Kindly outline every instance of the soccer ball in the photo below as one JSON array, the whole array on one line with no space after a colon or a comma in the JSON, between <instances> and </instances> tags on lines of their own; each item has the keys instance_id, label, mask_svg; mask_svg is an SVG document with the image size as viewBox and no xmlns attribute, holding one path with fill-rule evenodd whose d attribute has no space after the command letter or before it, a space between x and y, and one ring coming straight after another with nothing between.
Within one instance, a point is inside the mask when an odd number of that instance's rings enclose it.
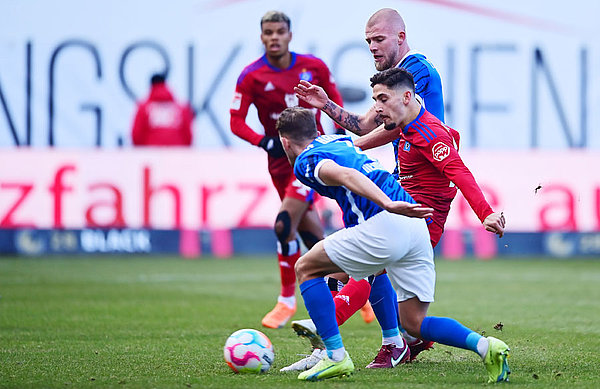
<instances>
[{"instance_id":1,"label":"soccer ball","mask_svg":"<svg viewBox=\"0 0 600 389\"><path fill-rule=\"evenodd\" d=\"M240 329L229 336L224 347L224 358L226 362L233 371L237 373L259 373L268 371L274 360L274 352L272 344L268 337L258 330L250 329Z\"/></svg>"}]
</instances>

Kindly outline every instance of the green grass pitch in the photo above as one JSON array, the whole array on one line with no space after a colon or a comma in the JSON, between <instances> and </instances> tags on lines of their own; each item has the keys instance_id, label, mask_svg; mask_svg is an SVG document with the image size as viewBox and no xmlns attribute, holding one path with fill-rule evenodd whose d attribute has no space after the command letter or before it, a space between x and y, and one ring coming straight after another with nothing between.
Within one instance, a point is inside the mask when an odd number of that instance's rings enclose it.
<instances>
[{"instance_id":1,"label":"green grass pitch","mask_svg":"<svg viewBox=\"0 0 600 389\"><path fill-rule=\"evenodd\" d=\"M289 326L281 330L261 329L261 317L273 306L278 288L278 269L274 258L235 258L230 260L161 258L96 257L92 258L0 259L0 387L89 388L287 388L291 387L382 388L486 387L486 372L478 356L471 352L438 345L433 350L420 354L418 362L387 370L364 370L380 346L380 331L376 323L365 324L358 315L350 319L341 329L345 344L358 370L352 377L319 383L298 382L295 373L279 373L280 368L298 359L298 354L309 353L308 343L295 336ZM498 260L483 262L468 259L456 262L437 260L436 302L429 309L432 315L453 317L475 330L504 339L512 350L511 365L510 387L600 387L600 260L554 260L538 258L525 260ZM275 362L271 371L262 375L235 375L223 361L222 347L229 334L240 328L258 328L268 335L275 346ZM307 318L301 298L296 318ZM502 332L493 328L500 321L503 325Z\"/></svg>"}]
</instances>

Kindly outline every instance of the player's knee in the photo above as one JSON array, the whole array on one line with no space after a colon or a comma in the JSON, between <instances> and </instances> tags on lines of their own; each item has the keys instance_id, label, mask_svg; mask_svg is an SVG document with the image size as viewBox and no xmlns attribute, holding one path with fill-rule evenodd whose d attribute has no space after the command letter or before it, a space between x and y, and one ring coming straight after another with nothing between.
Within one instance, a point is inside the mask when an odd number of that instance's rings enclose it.
<instances>
[{"instance_id":1,"label":"player's knee","mask_svg":"<svg viewBox=\"0 0 600 389\"><path fill-rule=\"evenodd\" d=\"M316 243L323 239L322 235L321 237L320 237L316 235L309 231L298 231L298 233L303 242L308 249L312 248Z\"/></svg>"},{"instance_id":2,"label":"player's knee","mask_svg":"<svg viewBox=\"0 0 600 389\"><path fill-rule=\"evenodd\" d=\"M420 337L420 329L423 319L422 317L414 316L403 316L401 322L401 326L412 336L416 337Z\"/></svg>"},{"instance_id":3,"label":"player's knee","mask_svg":"<svg viewBox=\"0 0 600 389\"><path fill-rule=\"evenodd\" d=\"M305 257L304 256L299 258L297 262L295 263L294 268L298 284L300 284L306 280L309 276L309 271L308 271L310 267L307 262Z\"/></svg>"},{"instance_id":4,"label":"player's knee","mask_svg":"<svg viewBox=\"0 0 600 389\"><path fill-rule=\"evenodd\" d=\"M291 231L291 219L290 215L288 211L282 211L277 215L274 227L275 234L279 242L285 243L290 235Z\"/></svg>"}]
</instances>

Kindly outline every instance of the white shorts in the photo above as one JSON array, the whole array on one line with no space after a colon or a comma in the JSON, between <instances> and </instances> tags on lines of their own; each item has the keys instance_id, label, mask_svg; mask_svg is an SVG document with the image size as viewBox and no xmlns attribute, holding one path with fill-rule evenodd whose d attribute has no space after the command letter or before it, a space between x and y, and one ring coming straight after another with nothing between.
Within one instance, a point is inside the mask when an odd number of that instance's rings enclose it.
<instances>
[{"instance_id":1,"label":"white shorts","mask_svg":"<svg viewBox=\"0 0 600 389\"><path fill-rule=\"evenodd\" d=\"M352 227L342 229L325 238L324 243L324 249L331 261L352 277L359 280L386 268L391 282L398 296L398 301L404 301L416 296L422 302L434 302L435 272L432 248L428 229L423 219L411 218L383 211L364 222Z\"/></svg>"}]
</instances>

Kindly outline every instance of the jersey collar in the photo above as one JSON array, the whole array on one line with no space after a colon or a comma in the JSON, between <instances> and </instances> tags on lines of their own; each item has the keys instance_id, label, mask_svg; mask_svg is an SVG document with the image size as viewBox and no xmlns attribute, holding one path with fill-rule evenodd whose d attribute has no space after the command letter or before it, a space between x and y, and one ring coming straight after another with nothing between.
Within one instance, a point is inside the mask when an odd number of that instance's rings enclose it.
<instances>
[{"instance_id":1,"label":"jersey collar","mask_svg":"<svg viewBox=\"0 0 600 389\"><path fill-rule=\"evenodd\" d=\"M424 107L422 105L416 118L412 121L406 126L404 128L402 131L404 132L402 133L406 133L411 126L421 118L425 111Z\"/></svg>"},{"instance_id":2,"label":"jersey collar","mask_svg":"<svg viewBox=\"0 0 600 389\"><path fill-rule=\"evenodd\" d=\"M277 72L281 72L286 71L292 68L295 64L297 57L296 53L294 52L290 52L291 54L291 60L290 65L287 69L282 69L272 66L269 62L266 57L266 53L263 55L262 60L269 68Z\"/></svg>"}]
</instances>

